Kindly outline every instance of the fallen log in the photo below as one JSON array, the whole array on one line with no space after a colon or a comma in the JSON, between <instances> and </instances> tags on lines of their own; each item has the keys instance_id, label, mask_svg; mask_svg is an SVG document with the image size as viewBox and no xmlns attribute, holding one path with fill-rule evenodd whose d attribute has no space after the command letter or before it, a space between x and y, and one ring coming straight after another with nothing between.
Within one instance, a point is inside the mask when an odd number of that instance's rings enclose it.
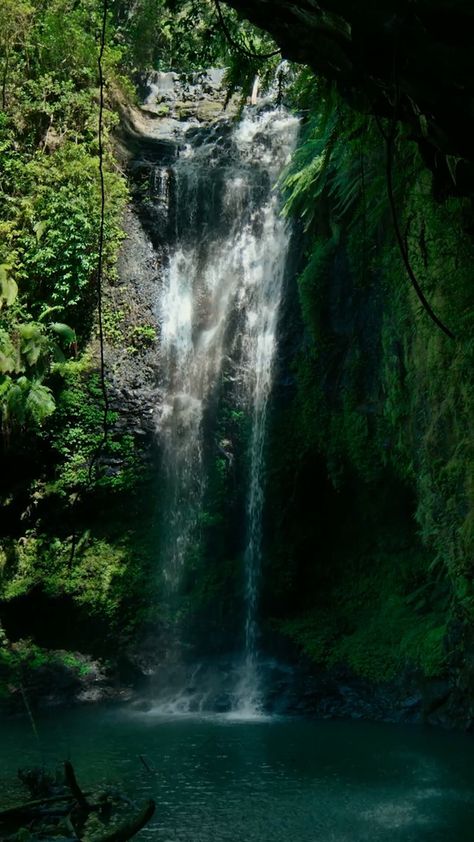
<instances>
[{"instance_id":1,"label":"fallen log","mask_svg":"<svg viewBox=\"0 0 474 842\"><path fill-rule=\"evenodd\" d=\"M156 806L154 801L150 800L145 805L140 813L132 819L124 823L112 831L98 838L95 842L126 842L138 833L151 819L155 811Z\"/></svg>"},{"instance_id":2,"label":"fallen log","mask_svg":"<svg viewBox=\"0 0 474 842\"><path fill-rule=\"evenodd\" d=\"M82 790L78 783L72 764L68 760L64 765L65 782L71 792L31 800L0 811L0 825L6 829L20 831L28 823L30 840L49 841L49 834L53 834L55 841L66 837L69 842L81 842L89 816L94 813L103 821L107 822L110 818L113 807L112 799L131 805L131 801L123 796L109 792L104 793L95 801L88 800L91 794ZM127 842L145 826L155 812L155 802L150 799L136 815L102 836L96 838L95 842ZM65 826L65 821L71 834L62 838L58 834ZM7 837L13 839L17 838L17 833L12 837ZM6 839L4 835L0 834L0 839ZM59 829L58 820L63 825Z\"/></svg>"},{"instance_id":3,"label":"fallen log","mask_svg":"<svg viewBox=\"0 0 474 842\"><path fill-rule=\"evenodd\" d=\"M16 818L35 811L47 805L62 802L71 802L75 801L75 797L73 795L65 794L45 798L37 799L5 809L0 811L0 823Z\"/></svg>"},{"instance_id":4,"label":"fallen log","mask_svg":"<svg viewBox=\"0 0 474 842\"><path fill-rule=\"evenodd\" d=\"M139 754L139 758L142 764L146 770L148 772L151 774L155 774L155 770L149 763L146 758L143 754Z\"/></svg>"},{"instance_id":5,"label":"fallen log","mask_svg":"<svg viewBox=\"0 0 474 842\"><path fill-rule=\"evenodd\" d=\"M72 794L79 805L83 810L88 811L91 809L86 797L82 791L77 781L73 767L69 760L64 763L64 768L65 780Z\"/></svg>"}]
</instances>

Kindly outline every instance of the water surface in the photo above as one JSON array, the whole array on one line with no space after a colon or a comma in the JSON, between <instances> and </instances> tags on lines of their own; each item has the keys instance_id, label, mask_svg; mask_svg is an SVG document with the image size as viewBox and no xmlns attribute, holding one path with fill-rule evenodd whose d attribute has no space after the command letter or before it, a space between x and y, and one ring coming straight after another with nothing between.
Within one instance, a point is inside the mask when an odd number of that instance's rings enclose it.
<instances>
[{"instance_id":1,"label":"water surface","mask_svg":"<svg viewBox=\"0 0 474 842\"><path fill-rule=\"evenodd\" d=\"M158 803L155 819L138 838L167 842L366 842L467 842L474 837L474 744L471 737L429 730L355 722L317 722L276 718L246 722L214 717L165 719L151 715L94 709L50 714L39 721L44 760L51 765L70 757L84 786L105 783L120 787L136 800L154 797ZM13 801L21 792L12 785L17 766L40 763L40 750L26 720L0 723L2 801ZM143 754L155 772L146 772L138 755Z\"/></svg>"}]
</instances>

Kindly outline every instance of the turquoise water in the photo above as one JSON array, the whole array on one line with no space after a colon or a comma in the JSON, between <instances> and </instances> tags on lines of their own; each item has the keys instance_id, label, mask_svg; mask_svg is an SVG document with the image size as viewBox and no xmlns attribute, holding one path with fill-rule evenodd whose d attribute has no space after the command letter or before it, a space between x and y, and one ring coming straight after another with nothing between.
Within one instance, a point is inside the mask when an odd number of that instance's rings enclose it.
<instances>
[{"instance_id":1,"label":"turquoise water","mask_svg":"<svg viewBox=\"0 0 474 842\"><path fill-rule=\"evenodd\" d=\"M91 709L52 713L39 721L44 761L52 765L70 757L85 788L101 782L118 786L137 800L155 797L158 808L153 822L137 838L159 842L387 842L470 842L474 837L474 742L472 737L422 729L355 722L319 722L286 719L245 722L216 717L164 719L153 715ZM27 721L16 720L0 723L2 802L10 802L21 794L11 786L18 766L41 763L40 751ZM146 772L138 755L143 754L154 771Z\"/></svg>"}]
</instances>

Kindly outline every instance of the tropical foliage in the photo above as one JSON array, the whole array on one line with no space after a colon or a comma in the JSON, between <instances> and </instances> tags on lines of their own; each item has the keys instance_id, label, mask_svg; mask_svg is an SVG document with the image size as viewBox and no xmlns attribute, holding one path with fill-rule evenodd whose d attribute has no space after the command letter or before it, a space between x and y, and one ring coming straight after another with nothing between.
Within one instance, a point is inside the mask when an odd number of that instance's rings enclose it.
<instances>
[{"instance_id":1,"label":"tropical foliage","mask_svg":"<svg viewBox=\"0 0 474 842\"><path fill-rule=\"evenodd\" d=\"M298 281L301 312L307 339L294 363L296 382L294 400L276 420L274 453L281 453L280 436L285 440L284 454L273 467L271 507L280 512L287 489L305 482L311 464L315 487L325 488L324 521L316 519L294 499L284 523L277 521L269 552L274 568L274 600L286 585L283 627L314 659L329 663L343 661L370 678L394 676L406 663L416 664L428 675L443 669L451 629L463 618L465 640L469 639L474 600L469 581L473 548L471 523L473 458L471 426L474 396L469 372L473 359L470 267L474 258L471 238L464 230L468 204L459 198L438 203L417 148L400 127L396 130L393 161L393 192L397 215L413 270L430 303L457 336L454 342L443 334L422 307L406 273L394 232L387 192L387 125L349 108L328 85L303 72L293 89L296 102L306 116L299 148L285 177L286 213L301 220L307 249ZM288 622L288 581L299 609ZM313 599L301 587L312 579L314 583ZM350 538L337 537L340 522Z\"/></svg>"},{"instance_id":2,"label":"tropical foliage","mask_svg":"<svg viewBox=\"0 0 474 842\"><path fill-rule=\"evenodd\" d=\"M473 265L472 208L460 198L435 201L431 176L406 129L343 102L332 86L306 69L285 68L293 81L287 102L302 118L300 142L282 182L286 216L294 221L301 256L288 319L281 381L291 385L277 395L271 425L263 607L268 632L287 635L313 660L330 667L342 662L370 680L388 680L407 667L432 678L450 667L450 641L455 633L459 650L470 645L474 605L472 555L474 549L472 419L474 410L471 278ZM99 90L97 61L102 10L101 0L3 0L0 10L0 396L4 474L0 480L0 495L5 514L0 541L0 597L5 604L38 591L70 600L78 622L91 617L90 629L80 631L76 643L109 654L113 635L133 633L140 622L164 620L148 585L156 551L154 466L141 460L137 437L120 427L116 407L106 409L97 353L98 256L101 196L98 153ZM264 85L273 80L281 58L268 37L213 0L118 0L110 5L105 52L105 282L113 286L128 190L112 141L119 108L131 103L148 70L191 72L212 65L228 67L229 96L237 88L247 95L258 71ZM239 560L232 551L239 517L239 484L221 452L214 461L200 518L200 537L189 559L183 611L198 619L219 603L216 625L235 609ZM124 313L105 309L103 327L111 351L136 357L160 341L156 328L148 323L124 327ZM392 132L393 203L411 266L432 307L457 336L454 343L434 326L409 282L394 235L387 185L387 137ZM16 675L23 665L49 657L32 642L9 647L0 630L0 667ZM224 401L217 437L244 445L247 419Z\"/></svg>"}]
</instances>

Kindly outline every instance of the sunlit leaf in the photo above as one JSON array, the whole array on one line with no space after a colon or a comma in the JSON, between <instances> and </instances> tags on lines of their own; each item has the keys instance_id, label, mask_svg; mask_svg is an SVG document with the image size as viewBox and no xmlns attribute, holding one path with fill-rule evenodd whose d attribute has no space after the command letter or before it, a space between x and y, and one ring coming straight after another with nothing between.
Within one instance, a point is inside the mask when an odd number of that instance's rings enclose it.
<instances>
[{"instance_id":1,"label":"sunlit leaf","mask_svg":"<svg viewBox=\"0 0 474 842\"><path fill-rule=\"evenodd\" d=\"M63 339L69 344L73 344L76 340L76 335L74 330L65 324L56 322L51 324L51 330Z\"/></svg>"},{"instance_id":2,"label":"sunlit leaf","mask_svg":"<svg viewBox=\"0 0 474 842\"><path fill-rule=\"evenodd\" d=\"M42 220L35 224L34 229L38 243L40 241L47 227L47 222L44 220Z\"/></svg>"},{"instance_id":3,"label":"sunlit leaf","mask_svg":"<svg viewBox=\"0 0 474 842\"><path fill-rule=\"evenodd\" d=\"M1 264L0 267L0 287L1 291L0 298L0 309L4 303L8 306L12 305L16 299L18 292L18 287L13 278L12 279L8 272L9 267L5 264Z\"/></svg>"}]
</instances>

